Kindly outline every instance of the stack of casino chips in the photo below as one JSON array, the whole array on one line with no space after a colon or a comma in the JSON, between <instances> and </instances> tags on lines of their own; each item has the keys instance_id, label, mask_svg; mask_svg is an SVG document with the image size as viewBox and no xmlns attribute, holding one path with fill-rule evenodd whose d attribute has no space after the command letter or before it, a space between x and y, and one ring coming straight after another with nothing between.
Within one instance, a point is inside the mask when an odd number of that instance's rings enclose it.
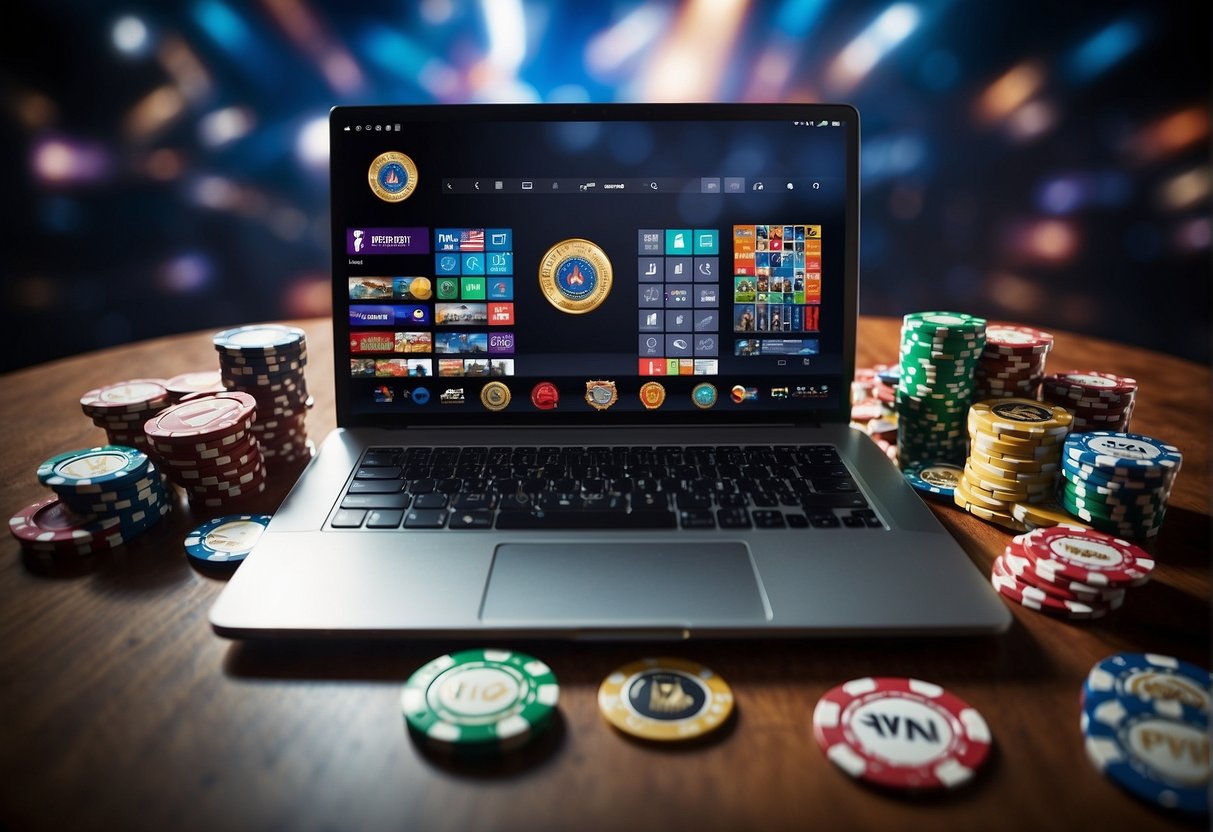
<instances>
[{"instance_id":1,"label":"stack of casino chips","mask_svg":"<svg viewBox=\"0 0 1213 832\"><path fill-rule=\"evenodd\" d=\"M252 430L257 410L256 402L252 396L236 391L225 391L213 394L199 393L193 394L149 420L144 427L151 446L169 478L185 490L192 505L204 508L223 507L240 498L255 496L265 491L267 471L258 442Z\"/></svg>"},{"instance_id":2,"label":"stack of casino chips","mask_svg":"<svg viewBox=\"0 0 1213 832\"><path fill-rule=\"evenodd\" d=\"M1016 504L1047 504L1053 497L1062 449L1072 418L1066 409L1026 399L990 399L975 403L969 411L967 423L970 447L963 474L954 491L954 502L976 516L1009 530L1026 531L1028 526L1014 515Z\"/></svg>"},{"instance_id":3,"label":"stack of casino chips","mask_svg":"<svg viewBox=\"0 0 1213 832\"><path fill-rule=\"evenodd\" d=\"M80 399L82 409L86 415L90 416L95 424L106 431L109 444L135 447L145 452L149 450L142 426L147 420L171 404L173 399L163 379L132 379L103 386L86 392Z\"/></svg>"},{"instance_id":4,"label":"stack of casino chips","mask_svg":"<svg viewBox=\"0 0 1213 832\"><path fill-rule=\"evenodd\" d=\"M899 366L876 365L870 368L857 368L851 387L851 426L867 433L890 460L897 462L897 418L895 409L896 389L899 377Z\"/></svg>"},{"instance_id":5,"label":"stack of casino chips","mask_svg":"<svg viewBox=\"0 0 1213 832\"><path fill-rule=\"evenodd\" d=\"M216 370L204 370L182 373L163 382L171 397L171 403L176 404L189 395L196 393L208 393L219 392L225 389L223 385L220 372Z\"/></svg>"},{"instance_id":6,"label":"stack of casino chips","mask_svg":"<svg viewBox=\"0 0 1213 832\"><path fill-rule=\"evenodd\" d=\"M1002 555L995 559L990 582L1004 596L1028 608L1070 619L1098 619L1122 605L1128 588L1140 586L1148 582L1156 563L1144 550L1128 541L1086 527L1061 524L1053 527L1038 529L1013 538Z\"/></svg>"},{"instance_id":7,"label":"stack of casino chips","mask_svg":"<svg viewBox=\"0 0 1213 832\"><path fill-rule=\"evenodd\" d=\"M56 495L27 507L10 519L10 530L29 554L40 559L53 560L82 556L120 546L157 524L172 509L172 498L161 474L147 454L134 447L108 445L64 453L47 460L38 467L37 476Z\"/></svg>"},{"instance_id":8,"label":"stack of casino chips","mask_svg":"<svg viewBox=\"0 0 1213 832\"><path fill-rule=\"evenodd\" d=\"M1050 333L1027 327L1002 323L992 323L987 326L985 346L975 372L975 397L980 400L996 398L1037 398L1037 391L1044 373L1047 356L1053 345L1054 339Z\"/></svg>"},{"instance_id":9,"label":"stack of casino chips","mask_svg":"<svg viewBox=\"0 0 1213 832\"><path fill-rule=\"evenodd\" d=\"M272 467L288 467L309 460L314 453L314 446L307 437L305 422L307 409L313 401L308 393L303 369L307 362L305 332L299 328L281 325L251 325L219 332L212 338L219 355L223 387L243 392L255 398L258 417L252 428L267 464Z\"/></svg>"},{"instance_id":10,"label":"stack of casino chips","mask_svg":"<svg viewBox=\"0 0 1213 832\"><path fill-rule=\"evenodd\" d=\"M961 313L949 312L924 312L906 315L903 320L900 353L900 375L896 398L898 430L899 463L903 468L919 462L944 462L957 464L965 458L965 440L964 421L973 394L974 370L984 349L986 323L984 319Z\"/></svg>"},{"instance_id":11,"label":"stack of casino chips","mask_svg":"<svg viewBox=\"0 0 1213 832\"><path fill-rule=\"evenodd\" d=\"M1080 726L1087 756L1096 769L1130 793L1154 806L1195 816L1208 816L1210 806L1209 713L1213 695L1213 679L1207 669L1174 657L1157 654L1125 652L1109 656L1092 667L1082 689Z\"/></svg>"},{"instance_id":12,"label":"stack of casino chips","mask_svg":"<svg viewBox=\"0 0 1213 832\"><path fill-rule=\"evenodd\" d=\"M1135 379L1094 371L1079 372L1073 371L1045 376L1041 388L1041 399L1062 406L1074 415L1073 432L1102 431L1124 431L1128 429L1135 403L1137 384Z\"/></svg>"},{"instance_id":13,"label":"stack of casino chips","mask_svg":"<svg viewBox=\"0 0 1213 832\"><path fill-rule=\"evenodd\" d=\"M1061 461L1061 480L1058 499L1067 511L1098 529L1123 537L1138 539L1156 536L1161 529L1171 491L1182 462L1182 455L1178 448L1154 438L1137 434L1107 431L1097 431L1070 435L1064 444Z\"/></svg>"}]
</instances>

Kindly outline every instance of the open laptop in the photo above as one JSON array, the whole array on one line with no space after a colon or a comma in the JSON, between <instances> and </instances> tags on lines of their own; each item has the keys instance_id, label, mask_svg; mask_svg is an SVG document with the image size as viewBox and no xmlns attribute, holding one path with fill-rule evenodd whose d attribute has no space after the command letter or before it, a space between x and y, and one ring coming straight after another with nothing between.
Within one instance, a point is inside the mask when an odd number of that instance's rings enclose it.
<instances>
[{"instance_id":1,"label":"open laptop","mask_svg":"<svg viewBox=\"0 0 1213 832\"><path fill-rule=\"evenodd\" d=\"M979 571L871 440L848 426L857 320L859 209L859 116L852 107L829 105L575 105L337 107L330 117L335 387L338 424L210 612L213 628L224 636L664 638L884 634L978 634L1004 631L1010 615Z\"/></svg>"}]
</instances>

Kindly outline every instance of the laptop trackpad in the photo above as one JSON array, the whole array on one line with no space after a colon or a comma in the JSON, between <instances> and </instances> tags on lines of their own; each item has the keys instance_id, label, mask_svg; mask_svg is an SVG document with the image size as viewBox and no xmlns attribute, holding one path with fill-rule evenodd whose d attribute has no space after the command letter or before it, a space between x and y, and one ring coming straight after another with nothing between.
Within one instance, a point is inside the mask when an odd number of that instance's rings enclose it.
<instances>
[{"instance_id":1,"label":"laptop trackpad","mask_svg":"<svg viewBox=\"0 0 1213 832\"><path fill-rule=\"evenodd\" d=\"M767 621L771 615L747 547L740 542L632 543L510 543L497 546L481 610L484 622L565 622L575 625L683 625Z\"/></svg>"}]
</instances>

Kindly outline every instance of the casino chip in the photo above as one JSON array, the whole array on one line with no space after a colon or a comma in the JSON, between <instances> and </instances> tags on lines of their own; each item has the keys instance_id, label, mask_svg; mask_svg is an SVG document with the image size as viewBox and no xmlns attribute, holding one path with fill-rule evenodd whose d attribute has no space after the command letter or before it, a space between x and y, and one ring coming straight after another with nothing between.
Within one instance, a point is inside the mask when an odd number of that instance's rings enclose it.
<instances>
[{"instance_id":1,"label":"casino chip","mask_svg":"<svg viewBox=\"0 0 1213 832\"><path fill-rule=\"evenodd\" d=\"M1094 371L1073 371L1044 377L1040 393L1044 400L1064 407L1074 415L1073 432L1079 433L1090 431L1127 431L1135 404L1137 383L1135 379Z\"/></svg>"},{"instance_id":2,"label":"casino chip","mask_svg":"<svg viewBox=\"0 0 1213 832\"><path fill-rule=\"evenodd\" d=\"M520 747L549 727L559 698L560 689L555 675L545 663L529 655L503 650L466 650L438 657L414 672L404 686L401 700L404 717L412 733L423 739L430 748L451 753L481 753L500 752Z\"/></svg>"},{"instance_id":3,"label":"casino chip","mask_svg":"<svg viewBox=\"0 0 1213 832\"><path fill-rule=\"evenodd\" d=\"M1179 714L1185 711L1195 711L1209 714L1213 700L1213 675L1208 670L1176 658L1157 654L1122 652L1105 658L1092 667L1083 686L1083 704L1098 698L1134 699L1160 702L1154 707L1172 710Z\"/></svg>"},{"instance_id":4,"label":"casino chip","mask_svg":"<svg viewBox=\"0 0 1213 832\"><path fill-rule=\"evenodd\" d=\"M185 489L192 505L202 508L215 508L229 505L236 498L256 496L266 490L267 472L262 449L252 428L257 414L256 399L245 393L231 390L213 394L201 393L191 394L147 422L144 427L153 450L171 480Z\"/></svg>"},{"instance_id":5,"label":"casino chip","mask_svg":"<svg viewBox=\"0 0 1213 832\"><path fill-rule=\"evenodd\" d=\"M981 400L1000 398L1020 398L1035 399L1044 371L1047 357L1055 338L1049 333L1027 327L1003 323L989 323L986 330L986 344L975 372L976 397Z\"/></svg>"},{"instance_id":6,"label":"casino chip","mask_svg":"<svg viewBox=\"0 0 1213 832\"><path fill-rule=\"evenodd\" d=\"M186 396L196 393L209 393L220 392L225 389L222 383L221 373L216 370L207 370L183 373L168 379L164 384L172 399L171 403L178 403Z\"/></svg>"},{"instance_id":7,"label":"casino chip","mask_svg":"<svg viewBox=\"0 0 1213 832\"><path fill-rule=\"evenodd\" d=\"M257 407L257 416L250 429L268 469L292 469L309 461L315 453L315 445L308 439L305 425L306 411L314 405L308 392L304 372L307 362L306 335L301 328L274 324L257 324L225 330L214 335L212 341L219 355L221 382L225 389L242 392L253 397Z\"/></svg>"},{"instance_id":8,"label":"casino chip","mask_svg":"<svg viewBox=\"0 0 1213 832\"><path fill-rule=\"evenodd\" d=\"M145 452L149 450L142 428L143 423L172 403L172 396L163 379L132 379L111 384L88 391L79 400L85 414L90 416L95 425L106 430L108 444L135 447Z\"/></svg>"},{"instance_id":9,"label":"casino chip","mask_svg":"<svg viewBox=\"0 0 1213 832\"><path fill-rule=\"evenodd\" d=\"M185 538L184 549L191 560L210 566L217 564L240 564L255 546L271 519L269 515L229 515L212 519L198 526Z\"/></svg>"},{"instance_id":10,"label":"casino chip","mask_svg":"<svg viewBox=\"0 0 1213 832\"><path fill-rule=\"evenodd\" d=\"M960 478L963 474L963 468L946 463L924 463L916 464L904 470L903 474L909 483L919 492L951 501Z\"/></svg>"},{"instance_id":11,"label":"casino chip","mask_svg":"<svg viewBox=\"0 0 1213 832\"><path fill-rule=\"evenodd\" d=\"M992 744L991 732L981 714L959 698L933 683L907 678L866 678L852 680L825 692L813 711L814 736L827 757L848 775L873 785L900 790L953 789L970 781L988 757Z\"/></svg>"},{"instance_id":12,"label":"casino chip","mask_svg":"<svg viewBox=\"0 0 1213 832\"><path fill-rule=\"evenodd\" d=\"M636 738L658 742L677 742L697 739L719 728L729 719L734 707L734 697L727 682L708 668L690 661L674 658L647 658L620 667L604 679L599 688L598 701L600 711L615 728Z\"/></svg>"},{"instance_id":13,"label":"casino chip","mask_svg":"<svg viewBox=\"0 0 1213 832\"><path fill-rule=\"evenodd\" d=\"M1123 604L1129 588L1140 586L1148 581L1155 564L1145 551L1131 543L1086 527L1065 524L1041 528L1013 538L993 564L990 581L1001 595L1031 609L1073 619L1100 618Z\"/></svg>"},{"instance_id":14,"label":"casino chip","mask_svg":"<svg viewBox=\"0 0 1213 832\"><path fill-rule=\"evenodd\" d=\"M1020 532L1028 530L1028 521L1022 518L1026 510L1016 507L1045 504L1052 501L1063 442L1072 419L1066 409L1021 398L1004 398L977 402L970 408L967 418L969 453L953 499L956 505L983 519L1009 530Z\"/></svg>"},{"instance_id":15,"label":"casino chip","mask_svg":"<svg viewBox=\"0 0 1213 832\"><path fill-rule=\"evenodd\" d=\"M1149 580L1156 562L1141 548L1127 541L1092 529L1060 525L1031 532L1018 539L1019 548L1032 562L1036 574L1053 583L1063 580L1076 581L1095 587L1134 587L1143 585Z\"/></svg>"},{"instance_id":16,"label":"casino chip","mask_svg":"<svg viewBox=\"0 0 1213 832\"><path fill-rule=\"evenodd\" d=\"M1030 609L1072 619L1091 619L1100 618L1123 603L1123 594L1115 600L1099 600L1083 601L1049 592L1023 579L1029 572L1016 576L1007 565L1003 555L994 560L991 575L991 583L1000 594Z\"/></svg>"},{"instance_id":17,"label":"casino chip","mask_svg":"<svg viewBox=\"0 0 1213 832\"><path fill-rule=\"evenodd\" d=\"M1210 759L1209 728L1210 675L1206 670L1171 657L1150 654L1122 653L1104 659L1093 667L1084 683L1080 724L1087 754L1093 765L1128 792L1157 806L1195 815L1209 814Z\"/></svg>"},{"instance_id":18,"label":"casino chip","mask_svg":"<svg viewBox=\"0 0 1213 832\"><path fill-rule=\"evenodd\" d=\"M53 559L85 555L120 546L156 525L172 508L172 497L159 470L143 452L133 447L104 446L59 454L38 467L38 479L56 495L24 508L10 519L10 531L28 553L41 559Z\"/></svg>"},{"instance_id":19,"label":"casino chip","mask_svg":"<svg viewBox=\"0 0 1213 832\"><path fill-rule=\"evenodd\" d=\"M922 462L944 462L958 465L965 457L964 418L972 398L975 368L984 348L986 337L986 320L971 315L951 312L922 312L904 315L901 333L899 380L894 400L898 421L898 462L903 469Z\"/></svg>"},{"instance_id":20,"label":"casino chip","mask_svg":"<svg viewBox=\"0 0 1213 832\"><path fill-rule=\"evenodd\" d=\"M1182 455L1176 447L1148 436L1110 431L1093 431L1071 436L1064 444L1061 462L1061 488L1057 497L1065 510L1099 530L1121 537L1138 539L1156 536L1161 529L1174 481L1182 464Z\"/></svg>"}]
</instances>

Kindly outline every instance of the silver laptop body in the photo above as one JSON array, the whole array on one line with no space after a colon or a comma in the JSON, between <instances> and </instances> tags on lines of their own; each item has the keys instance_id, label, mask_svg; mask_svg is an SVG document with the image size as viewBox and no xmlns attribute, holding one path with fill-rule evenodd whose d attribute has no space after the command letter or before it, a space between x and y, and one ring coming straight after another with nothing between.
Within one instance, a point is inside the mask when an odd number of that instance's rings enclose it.
<instances>
[{"instance_id":1,"label":"silver laptop body","mask_svg":"<svg viewBox=\"0 0 1213 832\"><path fill-rule=\"evenodd\" d=\"M984 577L870 438L848 426L858 295L859 119L853 108L833 105L488 105L336 108L331 115L335 380L338 423L210 612L212 627L226 637L545 637L586 639L999 633L1011 617ZM809 472L812 487L784 478L795 470Z\"/></svg>"}]
</instances>

